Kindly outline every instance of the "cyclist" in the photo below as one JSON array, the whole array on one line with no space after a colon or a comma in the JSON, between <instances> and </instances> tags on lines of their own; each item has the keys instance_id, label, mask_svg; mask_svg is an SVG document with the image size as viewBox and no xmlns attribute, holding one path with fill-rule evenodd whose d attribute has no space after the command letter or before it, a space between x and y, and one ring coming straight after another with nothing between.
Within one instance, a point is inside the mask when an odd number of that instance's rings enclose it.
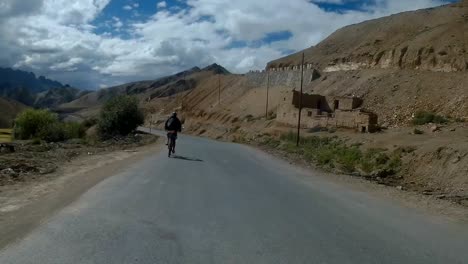
<instances>
[{"instance_id":1,"label":"cyclist","mask_svg":"<svg viewBox=\"0 0 468 264\"><path fill-rule=\"evenodd\" d=\"M172 150L170 150L169 154L170 156L170 152L175 153L175 145L177 137L177 133L182 131L182 126L181 122L178 118L176 112L173 112L170 118L166 121L165 125L165 129L167 132L167 145L172 142Z\"/></svg>"}]
</instances>

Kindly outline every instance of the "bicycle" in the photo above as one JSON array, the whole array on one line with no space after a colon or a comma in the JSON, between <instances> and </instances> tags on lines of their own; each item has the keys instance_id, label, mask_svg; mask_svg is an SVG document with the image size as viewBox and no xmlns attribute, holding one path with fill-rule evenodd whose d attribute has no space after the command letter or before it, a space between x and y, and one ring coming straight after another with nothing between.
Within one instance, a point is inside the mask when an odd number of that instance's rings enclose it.
<instances>
[{"instance_id":1,"label":"bicycle","mask_svg":"<svg viewBox=\"0 0 468 264\"><path fill-rule=\"evenodd\" d=\"M168 131L167 135L169 139L168 148L168 157L171 157L171 154L175 153L175 149L176 143L177 134L176 131Z\"/></svg>"}]
</instances>

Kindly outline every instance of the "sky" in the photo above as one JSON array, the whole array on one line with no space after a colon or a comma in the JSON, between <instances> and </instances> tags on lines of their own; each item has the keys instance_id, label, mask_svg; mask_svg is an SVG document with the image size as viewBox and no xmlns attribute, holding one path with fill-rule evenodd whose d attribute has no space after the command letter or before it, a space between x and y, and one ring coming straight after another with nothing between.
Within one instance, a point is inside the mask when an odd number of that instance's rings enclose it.
<instances>
[{"instance_id":1,"label":"sky","mask_svg":"<svg viewBox=\"0 0 468 264\"><path fill-rule=\"evenodd\" d=\"M250 70L262 70L269 61L315 45L337 29L350 24L405 11L437 6L455 1L448 0L254 0L47 0L0 0L0 66L27 70L84 89L98 89L132 81L154 79L196 66L203 67L213 63L218 63L234 73L244 73Z\"/></svg>"}]
</instances>

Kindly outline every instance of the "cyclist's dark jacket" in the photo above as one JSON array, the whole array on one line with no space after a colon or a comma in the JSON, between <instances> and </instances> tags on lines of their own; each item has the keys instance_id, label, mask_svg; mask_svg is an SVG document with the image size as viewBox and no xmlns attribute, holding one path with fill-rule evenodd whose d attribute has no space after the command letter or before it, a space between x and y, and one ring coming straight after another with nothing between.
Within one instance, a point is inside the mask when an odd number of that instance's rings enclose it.
<instances>
[{"instance_id":1,"label":"cyclist's dark jacket","mask_svg":"<svg viewBox=\"0 0 468 264\"><path fill-rule=\"evenodd\" d=\"M171 117L166 121L165 126L165 130L172 131L174 131L181 132L182 126L181 121L176 117Z\"/></svg>"}]
</instances>

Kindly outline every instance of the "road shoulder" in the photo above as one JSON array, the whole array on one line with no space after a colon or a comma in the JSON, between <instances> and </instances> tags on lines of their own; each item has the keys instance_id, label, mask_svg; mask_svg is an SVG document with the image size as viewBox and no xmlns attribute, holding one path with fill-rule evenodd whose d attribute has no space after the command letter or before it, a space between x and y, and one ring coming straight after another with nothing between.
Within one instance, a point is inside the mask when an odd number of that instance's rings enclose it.
<instances>
[{"instance_id":1,"label":"road shoulder","mask_svg":"<svg viewBox=\"0 0 468 264\"><path fill-rule=\"evenodd\" d=\"M45 221L53 214L77 199L88 190L103 180L124 170L136 162L162 149L162 144L159 139L157 143L136 148L132 150L120 150L98 155L80 157L72 161L65 167L59 170L49 177L39 182L33 182L13 188L1 192L0 199L0 249L11 243L18 240Z\"/></svg>"}]
</instances>

